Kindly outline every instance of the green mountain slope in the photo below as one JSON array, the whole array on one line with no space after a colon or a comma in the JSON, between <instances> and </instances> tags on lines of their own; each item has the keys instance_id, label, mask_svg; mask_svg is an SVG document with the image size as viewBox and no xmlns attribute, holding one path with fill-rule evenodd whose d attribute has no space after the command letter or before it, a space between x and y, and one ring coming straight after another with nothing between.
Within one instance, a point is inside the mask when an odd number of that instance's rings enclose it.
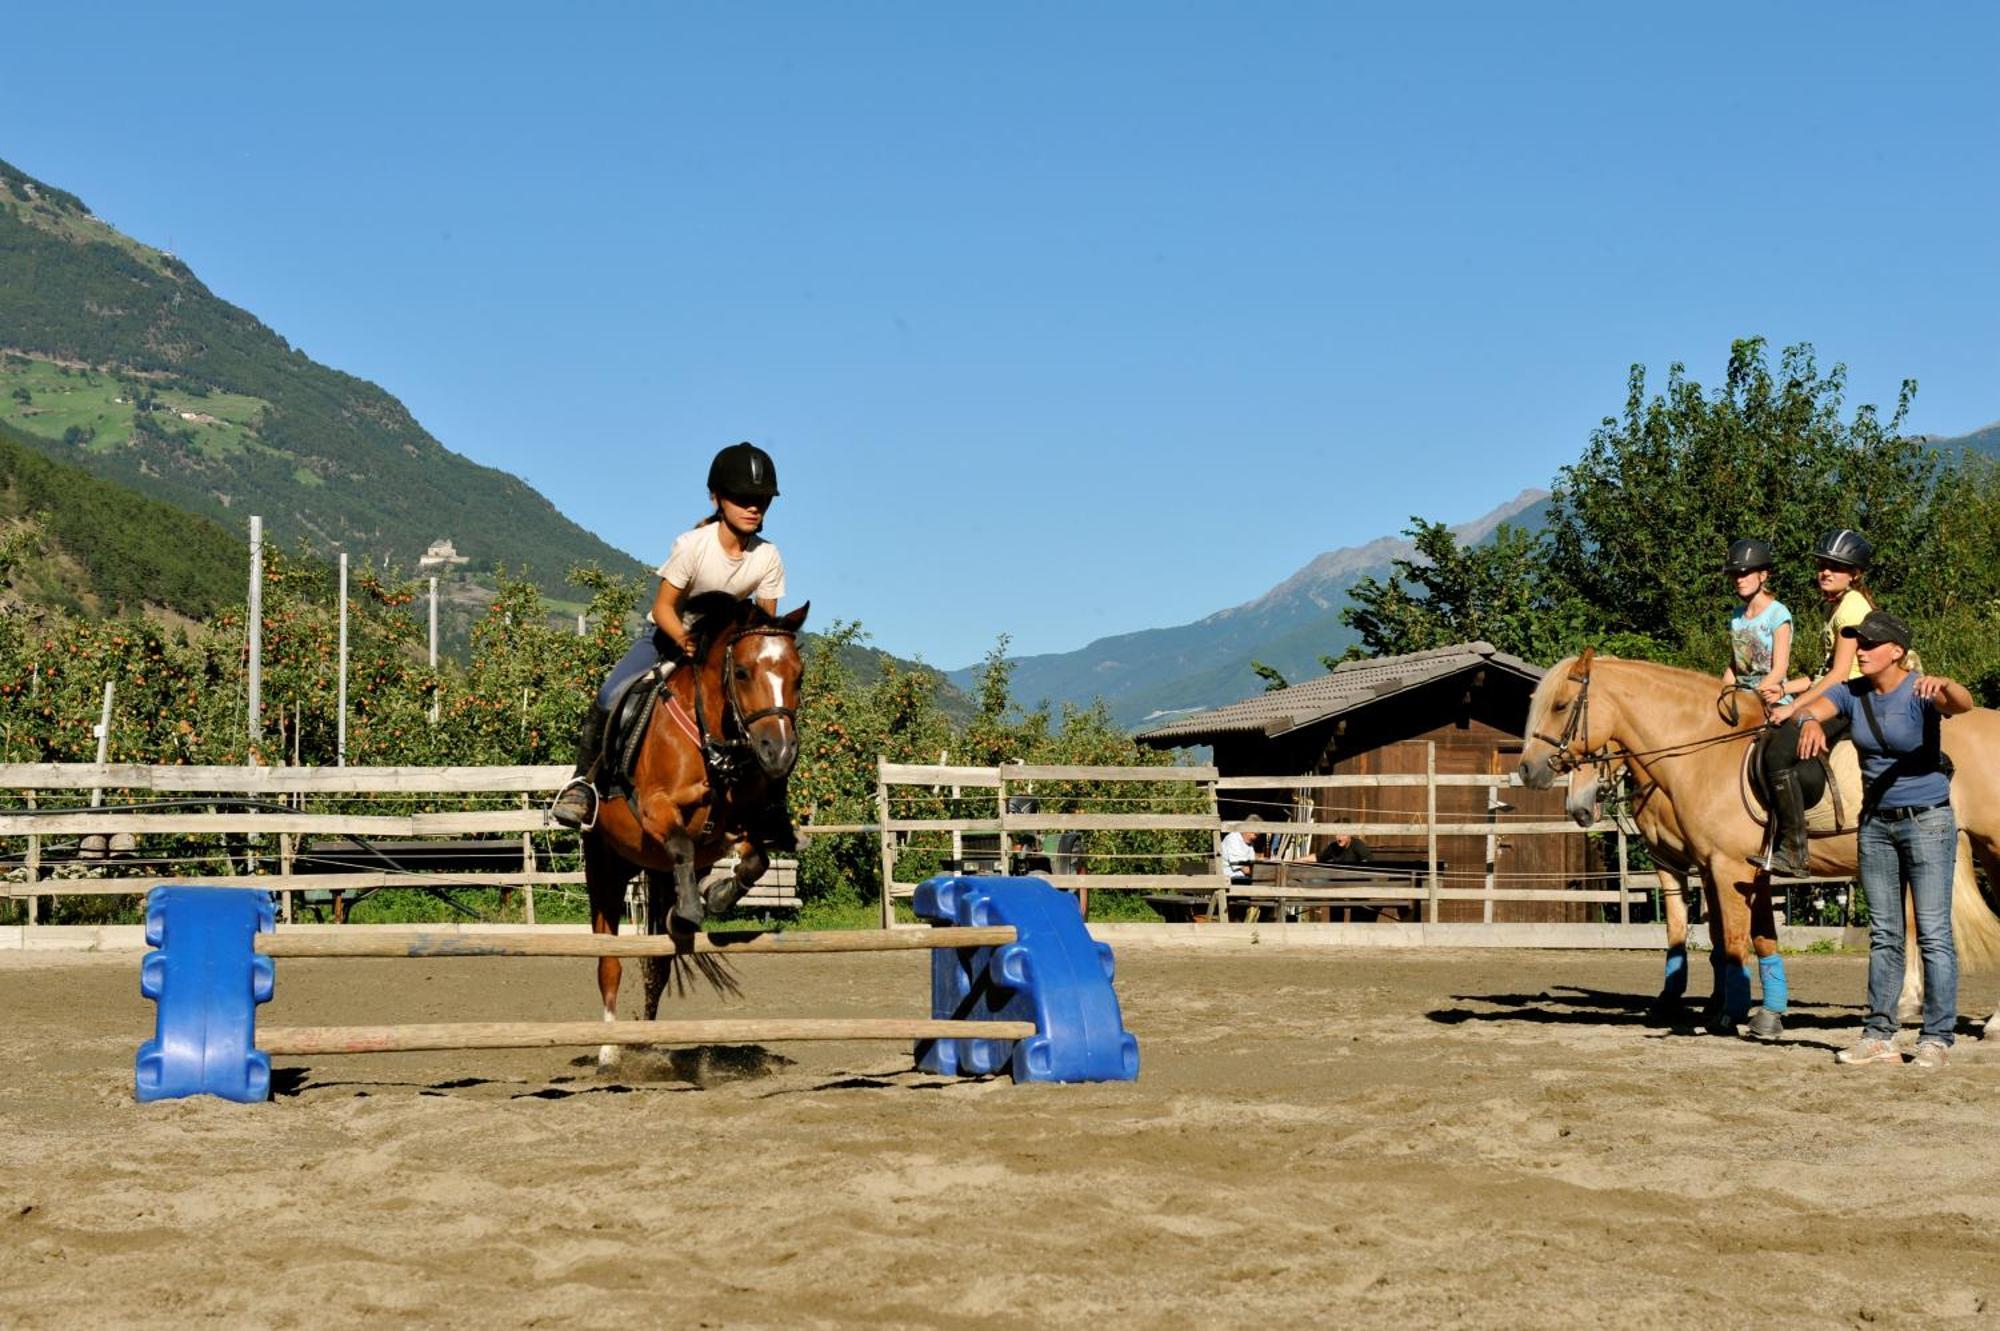
<instances>
[{"instance_id":1,"label":"green mountain slope","mask_svg":"<svg viewBox=\"0 0 2000 1331\"><path fill-rule=\"evenodd\" d=\"M98 478L80 468L49 461L20 433L0 425L0 550L0 614L19 606L52 606L87 615L136 614L148 609L166 609L197 620L243 598L248 562L247 544L222 526Z\"/></svg>"},{"instance_id":2,"label":"green mountain slope","mask_svg":"<svg viewBox=\"0 0 2000 1331\"><path fill-rule=\"evenodd\" d=\"M177 259L123 235L91 215L80 200L0 162L0 352L0 420L23 432L46 454L240 530L248 513L262 514L272 537L288 545L298 538L410 566L432 541L449 536L478 572L499 564L528 569L546 589L560 593L569 566L592 561L621 572L636 570L635 561L572 523L521 480L447 450L380 387L316 363L250 314L216 297Z\"/></svg>"}]
</instances>

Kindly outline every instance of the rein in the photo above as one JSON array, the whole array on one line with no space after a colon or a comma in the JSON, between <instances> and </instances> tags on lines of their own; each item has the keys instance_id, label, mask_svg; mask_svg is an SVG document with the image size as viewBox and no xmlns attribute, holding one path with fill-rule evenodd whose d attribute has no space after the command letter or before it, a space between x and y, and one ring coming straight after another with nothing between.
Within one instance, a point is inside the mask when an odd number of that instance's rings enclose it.
<instances>
[{"instance_id":1,"label":"rein","mask_svg":"<svg viewBox=\"0 0 2000 1331\"><path fill-rule=\"evenodd\" d=\"M1538 730L1531 737L1553 746L1546 764L1558 776L1585 766L1607 766L1615 760L1627 760L1644 772L1644 759L1682 756L1725 743L1750 739L1774 728L1767 722L1751 731L1735 730L1640 751L1607 743L1594 749L1582 748L1572 754L1572 746L1587 743L1589 697L1594 648L1587 648L1570 669L1569 678L1581 686L1560 736L1551 736ZM1736 690L1727 690L1718 701L1718 712L1734 726L1738 717ZM1644 773L1648 785L1658 785L1649 773ZM1720 709L1725 701L1731 705L1726 713Z\"/></svg>"}]
</instances>

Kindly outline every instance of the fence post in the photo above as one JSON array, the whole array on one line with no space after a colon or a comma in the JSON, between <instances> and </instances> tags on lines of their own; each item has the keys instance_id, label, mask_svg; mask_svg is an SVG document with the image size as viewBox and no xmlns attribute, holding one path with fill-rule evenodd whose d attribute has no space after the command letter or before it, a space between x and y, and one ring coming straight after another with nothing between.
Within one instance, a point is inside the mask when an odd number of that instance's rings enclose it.
<instances>
[{"instance_id":1,"label":"fence post","mask_svg":"<svg viewBox=\"0 0 2000 1331\"><path fill-rule=\"evenodd\" d=\"M1426 741L1426 808L1427 830L1428 886L1427 918L1429 923L1438 923L1440 906L1439 891L1437 820L1436 747L1435 741Z\"/></svg>"},{"instance_id":2,"label":"fence post","mask_svg":"<svg viewBox=\"0 0 2000 1331\"><path fill-rule=\"evenodd\" d=\"M250 516L250 568L248 598L248 639L247 726L249 743L253 748L261 738L262 618L262 562L263 530L261 516ZM246 763L253 766L257 760L254 752L246 756Z\"/></svg>"},{"instance_id":3,"label":"fence post","mask_svg":"<svg viewBox=\"0 0 2000 1331\"><path fill-rule=\"evenodd\" d=\"M895 858L894 847L895 834L889 828L889 798L882 757L878 754L877 811L880 829L881 881L880 914L881 926L886 929L895 927L895 920L892 891Z\"/></svg>"},{"instance_id":4,"label":"fence post","mask_svg":"<svg viewBox=\"0 0 2000 1331\"><path fill-rule=\"evenodd\" d=\"M30 834L27 839L26 859L27 915L26 921L29 926L38 925L39 899L33 890L39 879L41 861L40 848L40 838L38 834ZM25 803L30 812L36 811L37 797L34 789L25 792Z\"/></svg>"},{"instance_id":5,"label":"fence post","mask_svg":"<svg viewBox=\"0 0 2000 1331\"><path fill-rule=\"evenodd\" d=\"M1500 799L1498 787L1489 785L1486 789L1486 807L1487 817L1494 830L1488 832L1485 839L1484 891L1486 895L1483 903L1482 916L1484 923L1494 923L1495 903L1493 894L1496 889L1498 840L1497 829L1500 811L1508 807L1507 802Z\"/></svg>"},{"instance_id":6,"label":"fence post","mask_svg":"<svg viewBox=\"0 0 2000 1331\"><path fill-rule=\"evenodd\" d=\"M1223 859L1222 847L1224 836L1220 826L1219 787L1216 782L1208 782L1209 813L1215 825L1211 835L1211 871L1220 878L1221 884L1213 894L1212 909L1218 922L1228 923L1228 871Z\"/></svg>"},{"instance_id":7,"label":"fence post","mask_svg":"<svg viewBox=\"0 0 2000 1331\"><path fill-rule=\"evenodd\" d=\"M535 858L531 832L522 832L523 873L531 876L535 870ZM532 881L523 881L525 923L532 926L536 923L534 896L534 885ZM527 791L520 794L520 807L526 814L532 806Z\"/></svg>"},{"instance_id":8,"label":"fence post","mask_svg":"<svg viewBox=\"0 0 2000 1331\"><path fill-rule=\"evenodd\" d=\"M348 678L349 663L348 618L348 580L349 572L348 553L342 552L339 557L338 673L336 767L346 766Z\"/></svg>"},{"instance_id":9,"label":"fence post","mask_svg":"<svg viewBox=\"0 0 2000 1331\"><path fill-rule=\"evenodd\" d=\"M1628 841L1624 830L1621 825L1617 831L1617 857L1619 901L1619 923L1630 924L1630 901L1627 881L1628 869Z\"/></svg>"}]
</instances>

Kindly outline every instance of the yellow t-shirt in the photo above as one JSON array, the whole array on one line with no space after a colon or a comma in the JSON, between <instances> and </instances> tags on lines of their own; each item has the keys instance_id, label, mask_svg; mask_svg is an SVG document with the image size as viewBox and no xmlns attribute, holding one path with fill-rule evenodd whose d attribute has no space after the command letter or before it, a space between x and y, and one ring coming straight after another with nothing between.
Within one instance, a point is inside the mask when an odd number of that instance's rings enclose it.
<instances>
[{"instance_id":1,"label":"yellow t-shirt","mask_svg":"<svg viewBox=\"0 0 2000 1331\"><path fill-rule=\"evenodd\" d=\"M1849 589L1835 607L1823 630L1824 659L1821 674L1831 669L1841 630L1859 624L1872 608L1866 596L1857 590ZM1847 679L1860 678L1861 672L1858 652L1848 674Z\"/></svg>"}]
</instances>

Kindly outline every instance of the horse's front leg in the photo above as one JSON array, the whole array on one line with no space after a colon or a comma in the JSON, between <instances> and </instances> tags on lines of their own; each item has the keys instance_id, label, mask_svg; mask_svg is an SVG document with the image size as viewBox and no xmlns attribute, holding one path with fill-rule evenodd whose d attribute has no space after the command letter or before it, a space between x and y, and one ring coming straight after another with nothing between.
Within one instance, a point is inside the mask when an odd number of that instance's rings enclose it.
<instances>
[{"instance_id":1,"label":"horse's front leg","mask_svg":"<svg viewBox=\"0 0 2000 1331\"><path fill-rule=\"evenodd\" d=\"M1777 939L1771 882L1769 874L1758 874L1749 889L1751 947L1756 957L1761 1003L1749 1016L1747 1031L1752 1038L1774 1042L1783 1035L1783 1016L1788 1010L1788 983Z\"/></svg>"},{"instance_id":2,"label":"horse's front leg","mask_svg":"<svg viewBox=\"0 0 2000 1331\"><path fill-rule=\"evenodd\" d=\"M710 916L727 914L749 890L768 871L769 863L763 847L748 841L740 841L734 844L737 860L735 869L728 878L719 879L710 886L704 898L704 908Z\"/></svg>"},{"instance_id":3,"label":"horse's front leg","mask_svg":"<svg viewBox=\"0 0 2000 1331\"><path fill-rule=\"evenodd\" d=\"M706 910L700 889L693 838L684 831L676 831L665 839L674 888L674 900L667 927L674 932L692 932L700 929L706 917Z\"/></svg>"},{"instance_id":4,"label":"horse's front leg","mask_svg":"<svg viewBox=\"0 0 2000 1331\"><path fill-rule=\"evenodd\" d=\"M1711 954L1715 985L1709 1015L1709 1027L1714 1034L1733 1034L1736 1026L1747 1018L1750 1010L1751 905L1753 869L1747 863L1716 854L1710 858L1705 875L1712 908L1711 935L1716 945Z\"/></svg>"},{"instance_id":5,"label":"horse's front leg","mask_svg":"<svg viewBox=\"0 0 2000 1331\"><path fill-rule=\"evenodd\" d=\"M1662 989L1649 1010L1648 1020L1656 1024L1669 1024L1681 1011L1687 986L1687 945L1689 922L1684 880L1680 875L1666 868L1656 867L1666 930L1666 956Z\"/></svg>"}]
</instances>

